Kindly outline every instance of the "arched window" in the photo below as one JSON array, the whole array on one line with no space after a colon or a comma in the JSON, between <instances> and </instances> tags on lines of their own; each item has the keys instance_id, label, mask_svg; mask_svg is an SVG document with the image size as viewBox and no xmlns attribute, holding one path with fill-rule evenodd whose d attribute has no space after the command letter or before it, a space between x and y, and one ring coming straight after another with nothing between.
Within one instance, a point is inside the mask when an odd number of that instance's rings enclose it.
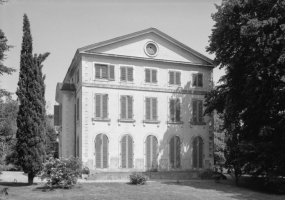
<instances>
[{"instance_id":1,"label":"arched window","mask_svg":"<svg viewBox=\"0 0 285 200\"><path fill-rule=\"evenodd\" d=\"M193 162L192 160L193 164L193 167L196 168L203 168L203 142L202 138L197 136L197 138L196 136L193 140L192 146L193 144L193 158L192 156Z\"/></svg>"},{"instance_id":2,"label":"arched window","mask_svg":"<svg viewBox=\"0 0 285 200\"><path fill-rule=\"evenodd\" d=\"M149 169L156 169L157 167L157 144L158 142L156 137L152 135L149 135L146 139L146 157L146 168Z\"/></svg>"},{"instance_id":3,"label":"arched window","mask_svg":"<svg viewBox=\"0 0 285 200\"><path fill-rule=\"evenodd\" d=\"M104 134L99 134L96 136L95 143L95 150L96 168L108 168L108 142L109 144L108 137Z\"/></svg>"},{"instance_id":4,"label":"arched window","mask_svg":"<svg viewBox=\"0 0 285 200\"><path fill-rule=\"evenodd\" d=\"M133 168L133 140L131 136L129 135L124 135L121 141L121 167L124 168Z\"/></svg>"},{"instance_id":5,"label":"arched window","mask_svg":"<svg viewBox=\"0 0 285 200\"><path fill-rule=\"evenodd\" d=\"M170 151L170 168L180 168L181 166L181 142L179 137L177 136L175 136L171 138L169 143Z\"/></svg>"}]
</instances>

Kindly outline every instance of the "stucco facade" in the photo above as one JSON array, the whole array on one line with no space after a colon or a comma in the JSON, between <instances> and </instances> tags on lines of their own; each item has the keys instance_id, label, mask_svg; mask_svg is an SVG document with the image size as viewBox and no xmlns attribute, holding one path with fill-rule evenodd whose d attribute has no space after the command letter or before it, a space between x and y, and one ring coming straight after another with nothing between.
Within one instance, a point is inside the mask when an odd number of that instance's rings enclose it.
<instances>
[{"instance_id":1,"label":"stucco facade","mask_svg":"<svg viewBox=\"0 0 285 200\"><path fill-rule=\"evenodd\" d=\"M213 166L213 121L211 116L201 116L203 108L204 95L212 88L213 64L211 60L154 28L145 30L78 49L69 68L63 83L57 84L56 99L59 105L60 124L61 128L59 153L60 157L79 156L87 167L101 171L135 171L156 170L160 171L175 170L187 170L195 168L204 168ZM149 42L154 46L156 52L148 54ZM153 81L149 81L146 70L153 70L151 77ZM125 73L129 80L124 80L124 67L132 69ZM105 78L105 69L108 74ZM199 85L197 74L199 74ZM150 99L153 103L149 103Z\"/></svg>"}]
</instances>

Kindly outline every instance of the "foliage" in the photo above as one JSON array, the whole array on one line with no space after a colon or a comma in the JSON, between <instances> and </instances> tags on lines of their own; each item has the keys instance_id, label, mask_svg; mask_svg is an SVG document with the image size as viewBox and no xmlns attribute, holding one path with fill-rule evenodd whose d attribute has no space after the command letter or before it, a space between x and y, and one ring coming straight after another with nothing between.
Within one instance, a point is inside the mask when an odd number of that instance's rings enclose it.
<instances>
[{"instance_id":1,"label":"foliage","mask_svg":"<svg viewBox=\"0 0 285 200\"><path fill-rule=\"evenodd\" d=\"M203 169L199 174L199 176L203 179L211 179L212 177L213 170L211 169Z\"/></svg>"},{"instance_id":2,"label":"foliage","mask_svg":"<svg viewBox=\"0 0 285 200\"><path fill-rule=\"evenodd\" d=\"M90 174L90 170L86 165L82 170L82 174L86 174L89 175Z\"/></svg>"},{"instance_id":3,"label":"foliage","mask_svg":"<svg viewBox=\"0 0 285 200\"><path fill-rule=\"evenodd\" d=\"M70 188L74 186L77 182L77 178L81 175L81 170L82 163L79 158L71 157L67 159L67 158L56 159L52 157L44 164L43 170L40 172L39 176L42 180L46 179L47 181L46 186L51 187L58 186L64 188Z\"/></svg>"},{"instance_id":4,"label":"foliage","mask_svg":"<svg viewBox=\"0 0 285 200\"><path fill-rule=\"evenodd\" d=\"M226 164L232 167L238 182L238 178L243 173L251 173L257 176L262 174L266 176L269 181L279 176L285 176L285 103L285 14L285 1L271 0L223 0L221 6L216 6L218 11L211 16L215 22L210 40L210 44L206 51L216 54L215 63L221 68L225 68L226 74L220 80L221 84L206 96L206 110L205 114L213 112L215 110L224 117L224 128L226 135Z\"/></svg>"},{"instance_id":5,"label":"foliage","mask_svg":"<svg viewBox=\"0 0 285 200\"><path fill-rule=\"evenodd\" d=\"M28 173L28 180L29 184L33 184L33 180L36 175L42 168L42 164L45 159L45 136L46 132L45 109L45 105L44 92L45 94L44 77L42 74L42 63L49 54L48 53L32 56L32 38L30 30L30 24L27 15L24 15L23 36L20 64L20 70L18 88L16 93L18 97L20 105L19 106L19 110L17 118L17 142L14 154L17 159L17 165L22 167L23 170Z\"/></svg>"},{"instance_id":6,"label":"foliage","mask_svg":"<svg viewBox=\"0 0 285 200\"><path fill-rule=\"evenodd\" d=\"M226 160L225 159L224 153L225 149L225 141L224 143L225 137L224 132L222 127L223 125L223 121L221 116L220 116L216 113L214 113L214 164L216 165L223 166Z\"/></svg>"},{"instance_id":7,"label":"foliage","mask_svg":"<svg viewBox=\"0 0 285 200\"><path fill-rule=\"evenodd\" d=\"M45 147L46 154L54 157L57 150L57 146L58 144L56 140L57 137L56 132L53 125L53 115L47 115L46 118L46 143Z\"/></svg>"},{"instance_id":8,"label":"foliage","mask_svg":"<svg viewBox=\"0 0 285 200\"><path fill-rule=\"evenodd\" d=\"M146 184L147 178L144 174L135 172L131 175L130 176L130 180L131 184L140 185L142 185Z\"/></svg>"}]
</instances>

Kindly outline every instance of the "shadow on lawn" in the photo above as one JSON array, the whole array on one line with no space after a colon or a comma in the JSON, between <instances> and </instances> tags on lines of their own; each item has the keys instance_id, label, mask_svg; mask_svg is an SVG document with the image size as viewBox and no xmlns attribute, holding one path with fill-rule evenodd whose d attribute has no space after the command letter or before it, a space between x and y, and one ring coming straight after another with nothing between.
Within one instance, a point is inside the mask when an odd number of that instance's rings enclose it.
<instances>
[{"instance_id":1,"label":"shadow on lawn","mask_svg":"<svg viewBox=\"0 0 285 200\"><path fill-rule=\"evenodd\" d=\"M19 187L32 186L28 184L29 183L17 182L0 182L0 186L4 186L15 187ZM37 183L32 184L35 185L37 185Z\"/></svg>"}]
</instances>

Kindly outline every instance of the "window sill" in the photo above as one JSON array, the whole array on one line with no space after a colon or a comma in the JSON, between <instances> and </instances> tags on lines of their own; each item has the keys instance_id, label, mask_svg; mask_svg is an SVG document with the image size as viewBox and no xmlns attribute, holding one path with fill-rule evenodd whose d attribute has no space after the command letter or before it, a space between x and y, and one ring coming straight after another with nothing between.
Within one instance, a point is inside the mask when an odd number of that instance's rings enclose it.
<instances>
[{"instance_id":1,"label":"window sill","mask_svg":"<svg viewBox=\"0 0 285 200\"><path fill-rule=\"evenodd\" d=\"M130 119L118 119L118 122L128 123L132 123L136 122L136 120Z\"/></svg>"},{"instance_id":2,"label":"window sill","mask_svg":"<svg viewBox=\"0 0 285 200\"><path fill-rule=\"evenodd\" d=\"M102 79L104 78L101 79L97 78L92 81L105 82L109 82L111 80L107 79Z\"/></svg>"},{"instance_id":3,"label":"window sill","mask_svg":"<svg viewBox=\"0 0 285 200\"><path fill-rule=\"evenodd\" d=\"M189 122L191 125L206 125L206 122L194 122L193 121Z\"/></svg>"},{"instance_id":4,"label":"window sill","mask_svg":"<svg viewBox=\"0 0 285 200\"><path fill-rule=\"evenodd\" d=\"M157 86L158 86L158 83L148 83L144 82L143 85Z\"/></svg>"},{"instance_id":5,"label":"window sill","mask_svg":"<svg viewBox=\"0 0 285 200\"><path fill-rule=\"evenodd\" d=\"M136 84L132 81L119 81L119 83L124 84Z\"/></svg>"},{"instance_id":6,"label":"window sill","mask_svg":"<svg viewBox=\"0 0 285 200\"><path fill-rule=\"evenodd\" d=\"M109 122L112 120L108 118L92 118L92 121L96 121Z\"/></svg>"},{"instance_id":7,"label":"window sill","mask_svg":"<svg viewBox=\"0 0 285 200\"><path fill-rule=\"evenodd\" d=\"M167 121L167 124L184 124L184 122L182 121L176 121L178 122L174 121Z\"/></svg>"},{"instance_id":8,"label":"window sill","mask_svg":"<svg viewBox=\"0 0 285 200\"><path fill-rule=\"evenodd\" d=\"M159 124L161 122L157 120L143 120L143 123L155 124Z\"/></svg>"},{"instance_id":9,"label":"window sill","mask_svg":"<svg viewBox=\"0 0 285 200\"><path fill-rule=\"evenodd\" d=\"M181 84L175 84L171 85L173 84L168 84L168 87L181 87Z\"/></svg>"}]
</instances>

